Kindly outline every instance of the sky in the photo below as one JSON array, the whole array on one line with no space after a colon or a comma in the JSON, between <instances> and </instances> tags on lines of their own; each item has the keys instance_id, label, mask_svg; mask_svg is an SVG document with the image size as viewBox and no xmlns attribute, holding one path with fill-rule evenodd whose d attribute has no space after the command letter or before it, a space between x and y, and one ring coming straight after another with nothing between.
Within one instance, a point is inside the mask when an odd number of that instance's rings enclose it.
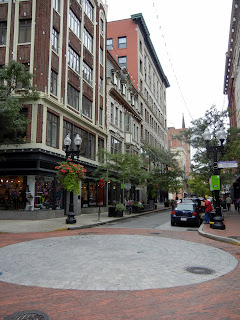
<instances>
[{"instance_id":1,"label":"sky","mask_svg":"<svg viewBox=\"0 0 240 320\"><path fill-rule=\"evenodd\" d=\"M228 49L228 41L229 35L232 4L232 0L148 0L123 0L119 1L113 0L102 0L108 7L107 21L111 21L131 18L132 14L142 13L148 29L153 44L164 72L168 79L170 86L167 90L167 123L168 127L182 128L182 116L184 115L185 125L187 128L193 120L204 116L206 110L210 109L212 105L216 106L218 110L226 109L228 104L227 96L223 94L226 53Z\"/></svg>"}]
</instances>

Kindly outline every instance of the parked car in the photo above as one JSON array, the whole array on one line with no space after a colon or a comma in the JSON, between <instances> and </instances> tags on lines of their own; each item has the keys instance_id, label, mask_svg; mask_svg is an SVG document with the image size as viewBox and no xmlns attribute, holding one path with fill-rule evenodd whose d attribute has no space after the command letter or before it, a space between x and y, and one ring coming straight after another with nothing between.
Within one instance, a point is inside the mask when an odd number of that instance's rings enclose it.
<instances>
[{"instance_id":1,"label":"parked car","mask_svg":"<svg viewBox=\"0 0 240 320\"><path fill-rule=\"evenodd\" d=\"M184 202L177 204L177 206L172 210L171 217L171 225L173 226L179 224L185 223L186 224L192 224L198 226L200 226L202 219L201 219L197 203L193 202Z\"/></svg>"}]
</instances>

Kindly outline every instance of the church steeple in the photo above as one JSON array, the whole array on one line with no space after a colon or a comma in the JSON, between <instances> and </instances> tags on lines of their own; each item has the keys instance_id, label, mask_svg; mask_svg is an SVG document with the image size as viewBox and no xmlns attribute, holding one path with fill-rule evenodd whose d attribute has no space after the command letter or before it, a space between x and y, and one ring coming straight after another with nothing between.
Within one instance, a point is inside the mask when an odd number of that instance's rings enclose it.
<instances>
[{"instance_id":1,"label":"church steeple","mask_svg":"<svg viewBox=\"0 0 240 320\"><path fill-rule=\"evenodd\" d=\"M185 129L185 124L184 115L183 113L182 120L182 129Z\"/></svg>"}]
</instances>

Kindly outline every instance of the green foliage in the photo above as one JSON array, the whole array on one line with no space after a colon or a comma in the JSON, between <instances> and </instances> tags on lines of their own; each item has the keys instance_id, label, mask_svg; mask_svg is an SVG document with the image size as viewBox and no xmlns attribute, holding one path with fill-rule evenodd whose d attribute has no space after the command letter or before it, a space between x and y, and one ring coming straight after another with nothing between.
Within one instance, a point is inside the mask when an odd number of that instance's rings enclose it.
<instances>
[{"instance_id":1,"label":"green foliage","mask_svg":"<svg viewBox=\"0 0 240 320\"><path fill-rule=\"evenodd\" d=\"M85 177L85 173L86 171L83 166L78 164L74 164L70 158L66 161L60 162L58 166L54 167L57 171L57 176L59 180L62 185L66 190L71 192L73 190L74 194L78 194L79 193L80 185L80 181L84 179Z\"/></svg>"},{"instance_id":2,"label":"green foliage","mask_svg":"<svg viewBox=\"0 0 240 320\"><path fill-rule=\"evenodd\" d=\"M102 164L93 172L93 176L99 179L103 179L107 181L112 181L122 183L130 183L134 185L144 184L146 180L146 171L143 166L143 161L141 156L128 153L120 153L112 154L106 151L101 151L105 153L106 162Z\"/></svg>"},{"instance_id":3,"label":"green foliage","mask_svg":"<svg viewBox=\"0 0 240 320\"><path fill-rule=\"evenodd\" d=\"M183 187L181 180L183 173L179 167L176 157L177 153L172 153L169 151L158 149L148 145L144 147L145 152L146 150L145 158L147 154L148 161L154 164L149 171L147 176L149 197L152 199L155 197L157 189L160 189L167 192L178 193Z\"/></svg>"},{"instance_id":4,"label":"green foliage","mask_svg":"<svg viewBox=\"0 0 240 320\"><path fill-rule=\"evenodd\" d=\"M24 99L37 99L39 95L35 87L31 87L31 80L34 76L28 72L24 72L24 66L16 61L10 61L9 64L0 69L0 128L1 126L0 135L0 144L17 143L24 143L24 134L26 131L27 126L29 122L23 113L21 115L22 105L26 100ZM23 90L17 90L23 88Z\"/></svg>"},{"instance_id":5,"label":"green foliage","mask_svg":"<svg viewBox=\"0 0 240 320\"><path fill-rule=\"evenodd\" d=\"M193 173L191 178L188 181L190 192L191 194L195 194L196 196L203 197L210 194L208 179L204 180L203 181L203 176L200 175L196 173Z\"/></svg>"},{"instance_id":6,"label":"green foliage","mask_svg":"<svg viewBox=\"0 0 240 320\"><path fill-rule=\"evenodd\" d=\"M121 203L117 203L116 206L116 211L122 211L126 210L125 206Z\"/></svg>"}]
</instances>

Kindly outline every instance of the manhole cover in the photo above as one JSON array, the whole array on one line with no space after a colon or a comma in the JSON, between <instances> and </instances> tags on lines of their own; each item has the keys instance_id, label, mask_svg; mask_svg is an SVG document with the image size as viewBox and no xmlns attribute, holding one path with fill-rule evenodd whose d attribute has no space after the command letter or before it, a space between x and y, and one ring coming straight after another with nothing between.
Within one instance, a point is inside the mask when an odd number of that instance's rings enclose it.
<instances>
[{"instance_id":1,"label":"manhole cover","mask_svg":"<svg viewBox=\"0 0 240 320\"><path fill-rule=\"evenodd\" d=\"M202 267L187 267L186 270L187 271L191 273L198 274L211 274L215 273L215 271L211 269Z\"/></svg>"},{"instance_id":2,"label":"manhole cover","mask_svg":"<svg viewBox=\"0 0 240 320\"><path fill-rule=\"evenodd\" d=\"M156 232L153 232L149 234L155 235L159 235L161 233Z\"/></svg>"},{"instance_id":3,"label":"manhole cover","mask_svg":"<svg viewBox=\"0 0 240 320\"><path fill-rule=\"evenodd\" d=\"M31 311L23 311L15 313L4 318L3 320L50 320L48 316L42 312L40 311L33 310Z\"/></svg>"},{"instance_id":4,"label":"manhole cover","mask_svg":"<svg viewBox=\"0 0 240 320\"><path fill-rule=\"evenodd\" d=\"M198 231L198 229L188 229L185 231Z\"/></svg>"}]
</instances>

